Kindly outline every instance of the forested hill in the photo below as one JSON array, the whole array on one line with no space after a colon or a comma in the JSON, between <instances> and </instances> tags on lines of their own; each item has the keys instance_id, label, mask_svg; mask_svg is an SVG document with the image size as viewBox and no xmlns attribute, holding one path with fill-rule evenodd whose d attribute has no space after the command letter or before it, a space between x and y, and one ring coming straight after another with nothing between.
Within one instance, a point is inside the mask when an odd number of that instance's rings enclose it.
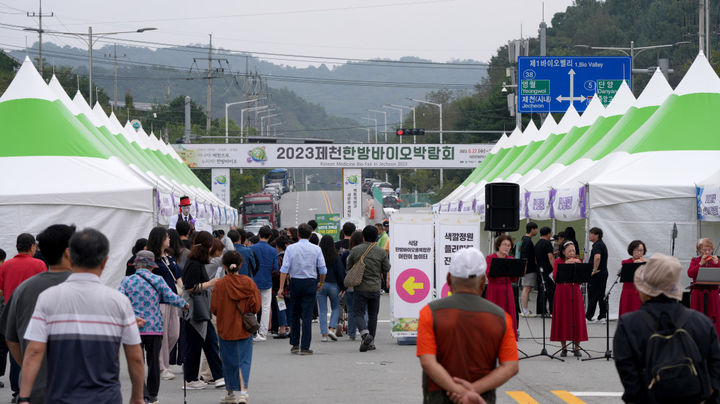
<instances>
[{"instance_id":1,"label":"forested hill","mask_svg":"<svg viewBox=\"0 0 720 404\"><path fill-rule=\"evenodd\" d=\"M250 75L257 74L270 88L286 88L311 103L321 105L329 114L356 119L364 115L367 109L376 109L385 104L406 102L408 97L423 99L427 92L444 88L469 91L486 76L485 64L475 61L454 61L458 66L444 66L440 64L426 64L427 60L411 57L401 58L399 63L381 60L341 62L333 66L323 65L298 68L284 63L293 63L293 57L269 57L265 59L219 49L212 56L228 60L213 63L217 75L227 77L216 81L213 91L221 94L229 87L234 87L243 93L246 82L251 93L256 81L254 77L245 82L246 65ZM171 99L180 92L196 97L204 97L206 82L203 78L207 68L207 61L192 58L208 58L207 44L198 44L185 47L151 48L132 46L108 45L94 49L94 74L99 85L108 90L113 88L113 59L117 52L118 77L120 94L130 91L136 101L149 102L166 99L169 86ZM60 47L50 42L42 44L44 57L49 63L76 68L80 71L87 71L87 50L67 46ZM26 51L12 51L13 55L21 61ZM36 57L37 42L29 52L31 57ZM212 116L221 117L224 112L215 108ZM151 76L153 83L141 78ZM189 82L188 78L197 81L197 85Z\"/></svg>"}]
</instances>

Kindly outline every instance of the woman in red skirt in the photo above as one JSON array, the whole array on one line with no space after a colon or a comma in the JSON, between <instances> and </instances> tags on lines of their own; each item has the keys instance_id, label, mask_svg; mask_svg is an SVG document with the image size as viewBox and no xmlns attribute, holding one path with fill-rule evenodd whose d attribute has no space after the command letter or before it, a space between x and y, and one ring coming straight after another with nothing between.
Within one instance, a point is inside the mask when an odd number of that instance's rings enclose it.
<instances>
[{"instance_id":1,"label":"woman in red skirt","mask_svg":"<svg viewBox=\"0 0 720 404\"><path fill-rule=\"evenodd\" d=\"M562 346L561 357L567 357L567 340L573 341L574 347L574 355L580 358L580 341L587 341L588 337L585 317L584 312L584 304L579 284L557 283L556 284L553 306L551 332L550 341L560 341ZM557 279L557 269L559 264L582 263L576 256L575 247L572 241L567 241L561 248L559 252L559 257L554 261L553 279Z\"/></svg>"},{"instance_id":2,"label":"woman in red skirt","mask_svg":"<svg viewBox=\"0 0 720 404\"><path fill-rule=\"evenodd\" d=\"M512 283L517 281L517 278L503 277L494 277L488 276L488 282L485 294L485 298L494 303L506 311L512 317L516 340L518 339L517 330L517 321L515 301L512 287ZM495 253L488 255L486 258L488 273L493 259L512 259L515 257L508 255L513 246L512 238L507 235L501 235L496 240L494 244Z\"/></svg>"},{"instance_id":3,"label":"woman in red skirt","mask_svg":"<svg viewBox=\"0 0 720 404\"><path fill-rule=\"evenodd\" d=\"M714 252L714 245L709 239L704 238L699 240L696 247L699 256L692 259L688 271L688 275L693 281L691 295L690 308L705 313L713 322L718 333L720 333L720 298L717 285L696 285L695 282L701 267L707 267L720 268L720 262ZM707 298L707 309L705 302Z\"/></svg>"},{"instance_id":4,"label":"woman in red skirt","mask_svg":"<svg viewBox=\"0 0 720 404\"><path fill-rule=\"evenodd\" d=\"M634 311L639 309L641 305L641 301L637 290L635 287L634 282L627 282L623 284L620 300L619 315L621 316L626 313ZM643 257L646 253L646 245L640 240L633 240L628 247L628 253L631 257L621 262L621 264L644 262L646 261Z\"/></svg>"}]
</instances>

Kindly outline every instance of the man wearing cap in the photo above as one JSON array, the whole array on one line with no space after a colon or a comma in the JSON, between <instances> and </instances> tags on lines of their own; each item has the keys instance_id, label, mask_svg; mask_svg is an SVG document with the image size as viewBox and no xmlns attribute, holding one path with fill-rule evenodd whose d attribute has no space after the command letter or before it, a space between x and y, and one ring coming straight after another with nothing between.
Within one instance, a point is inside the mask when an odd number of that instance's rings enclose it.
<instances>
[{"instance_id":1,"label":"man wearing cap","mask_svg":"<svg viewBox=\"0 0 720 404\"><path fill-rule=\"evenodd\" d=\"M124 278L121 283L119 290L129 298L136 316L146 320L145 325L139 328L141 340L141 346L146 353L148 370L148 376L144 391L144 399L149 403L156 403L160 381L159 354L162 345L163 331L163 321L159 303L169 304L184 309L188 308L188 303L184 299L173 292L161 276L150 273L151 269L159 267L155 262L155 256L152 251L142 250L137 253L135 261L136 273Z\"/></svg>"},{"instance_id":2,"label":"man wearing cap","mask_svg":"<svg viewBox=\"0 0 720 404\"><path fill-rule=\"evenodd\" d=\"M711 385L716 398L720 387L720 344L717 333L710 319L702 313L687 308L680 304L683 288L679 278L683 268L676 258L656 253L647 263L636 270L634 277L634 284L639 293L642 304L640 310L624 314L619 319L614 338L614 351L615 365L625 390L622 398L625 402L640 403L654 402L649 395L650 382L646 376L646 349L649 337L659 330L672 330L676 328L682 328L692 337L701 357L705 359ZM655 329L650 326L651 322L655 322Z\"/></svg>"},{"instance_id":3,"label":"man wearing cap","mask_svg":"<svg viewBox=\"0 0 720 404\"><path fill-rule=\"evenodd\" d=\"M452 399L458 401L495 403L495 389L505 383L518 372L518 354L512 320L508 314L498 306L481 297L485 284L486 259L476 247L458 251L452 258L447 279L451 292L451 296L431 302L420 311L417 340L417 352L423 371L423 394L425 403L447 403ZM477 393L482 396L483 401L476 398Z\"/></svg>"},{"instance_id":4,"label":"man wearing cap","mask_svg":"<svg viewBox=\"0 0 720 404\"><path fill-rule=\"evenodd\" d=\"M170 223L169 226L170 229L175 229L178 222L184 221L190 224L191 230L194 230L194 226L195 220L190 213L191 203L189 196L182 196L180 199L180 211L175 219L175 221Z\"/></svg>"}]
</instances>

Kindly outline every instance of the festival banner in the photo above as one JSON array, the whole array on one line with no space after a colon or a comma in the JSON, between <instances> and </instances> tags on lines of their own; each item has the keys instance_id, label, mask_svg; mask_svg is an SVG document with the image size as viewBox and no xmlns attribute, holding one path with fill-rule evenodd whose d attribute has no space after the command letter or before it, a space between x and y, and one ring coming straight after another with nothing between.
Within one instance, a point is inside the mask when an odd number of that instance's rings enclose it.
<instances>
[{"instance_id":1,"label":"festival banner","mask_svg":"<svg viewBox=\"0 0 720 404\"><path fill-rule=\"evenodd\" d=\"M343 169L343 181L342 185L343 205L343 218L358 218L362 217L362 188L361 190L362 180L362 169Z\"/></svg>"},{"instance_id":2,"label":"festival banner","mask_svg":"<svg viewBox=\"0 0 720 404\"><path fill-rule=\"evenodd\" d=\"M534 220L547 220L552 218L552 207L551 190L545 190L541 191L525 192L524 204L525 208L524 210L525 218L527 218Z\"/></svg>"},{"instance_id":3,"label":"festival banner","mask_svg":"<svg viewBox=\"0 0 720 404\"><path fill-rule=\"evenodd\" d=\"M472 203L472 208L474 212L478 215L481 222L485 222L486 212L486 207L484 201L485 200L474 199Z\"/></svg>"},{"instance_id":4,"label":"festival banner","mask_svg":"<svg viewBox=\"0 0 720 404\"><path fill-rule=\"evenodd\" d=\"M561 189L554 190L555 194L552 198L553 213L553 217L560 221L573 221L586 218L586 199L585 186L581 186L577 188Z\"/></svg>"},{"instance_id":5,"label":"festival banner","mask_svg":"<svg viewBox=\"0 0 720 404\"><path fill-rule=\"evenodd\" d=\"M707 185L700 187L696 187L697 213L698 220L705 221L720 221L720 185Z\"/></svg>"},{"instance_id":6,"label":"festival banner","mask_svg":"<svg viewBox=\"0 0 720 404\"><path fill-rule=\"evenodd\" d=\"M230 168L213 168L211 171L211 177L212 181L211 188L211 192L227 205L230 205Z\"/></svg>"},{"instance_id":7,"label":"festival banner","mask_svg":"<svg viewBox=\"0 0 720 404\"><path fill-rule=\"evenodd\" d=\"M417 326L420 309L433 299L432 293L434 274L433 262L434 254L434 223L432 214L404 214L396 213L390 217L390 227L391 231L389 252L391 265L390 278L390 293L392 332L393 337L411 337L417 335Z\"/></svg>"},{"instance_id":8,"label":"festival banner","mask_svg":"<svg viewBox=\"0 0 720 404\"><path fill-rule=\"evenodd\" d=\"M435 253L435 258L436 268L435 270L434 295L438 298L448 297L450 291L446 279L452 257L456 251L473 247L479 248L480 232L480 218L477 216L472 216L456 214L437 215L436 220L435 242L436 246Z\"/></svg>"},{"instance_id":9,"label":"festival banner","mask_svg":"<svg viewBox=\"0 0 720 404\"><path fill-rule=\"evenodd\" d=\"M492 148L493 144L454 144L450 145L430 144L414 144L410 145L394 144L213 144L175 144L173 147L186 164L193 168L313 168L476 168L482 161Z\"/></svg>"},{"instance_id":10,"label":"festival banner","mask_svg":"<svg viewBox=\"0 0 720 404\"><path fill-rule=\"evenodd\" d=\"M169 225L170 221L172 217L178 215L178 208L174 204L174 199L172 194L168 194L158 191L157 194L159 208L158 217L158 225Z\"/></svg>"}]
</instances>

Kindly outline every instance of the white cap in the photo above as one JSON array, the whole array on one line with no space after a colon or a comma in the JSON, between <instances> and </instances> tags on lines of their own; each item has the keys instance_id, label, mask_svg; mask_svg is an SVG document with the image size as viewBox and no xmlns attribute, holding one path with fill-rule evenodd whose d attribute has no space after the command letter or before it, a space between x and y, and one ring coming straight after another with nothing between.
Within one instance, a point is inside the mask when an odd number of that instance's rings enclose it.
<instances>
[{"instance_id":1,"label":"white cap","mask_svg":"<svg viewBox=\"0 0 720 404\"><path fill-rule=\"evenodd\" d=\"M450 275L457 278L463 278L467 279L481 276L485 274L487 267L485 256L477 248L466 248L458 251L453 255L449 269Z\"/></svg>"}]
</instances>

